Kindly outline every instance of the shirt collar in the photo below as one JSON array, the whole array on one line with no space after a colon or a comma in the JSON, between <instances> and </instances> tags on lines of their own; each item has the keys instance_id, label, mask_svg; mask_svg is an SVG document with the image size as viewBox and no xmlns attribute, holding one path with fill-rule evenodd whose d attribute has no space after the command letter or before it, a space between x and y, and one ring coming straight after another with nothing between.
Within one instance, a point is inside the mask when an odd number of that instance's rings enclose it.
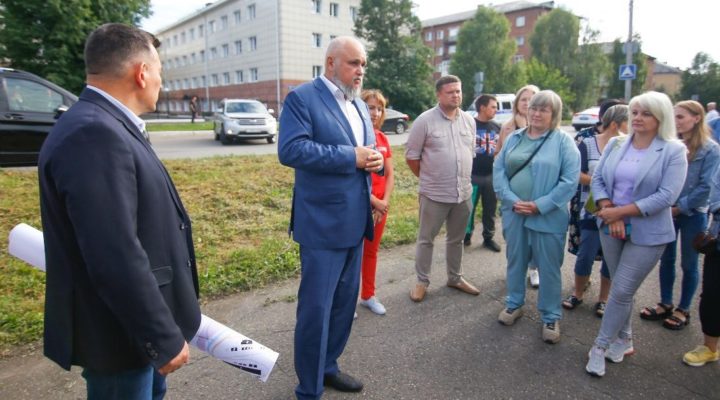
<instances>
[{"instance_id":1,"label":"shirt collar","mask_svg":"<svg viewBox=\"0 0 720 400\"><path fill-rule=\"evenodd\" d=\"M320 75L320 77L323 82L327 87L336 99L340 101L352 101L352 99L347 99L341 89L334 83L328 79L323 75Z\"/></svg>"},{"instance_id":2,"label":"shirt collar","mask_svg":"<svg viewBox=\"0 0 720 400\"><path fill-rule=\"evenodd\" d=\"M87 85L86 87L94 91L102 96L114 105L128 117L138 128L140 132L143 132L145 129L146 122L139 117L135 114L126 106L118 100L111 95L101 89L91 85Z\"/></svg>"}]
</instances>

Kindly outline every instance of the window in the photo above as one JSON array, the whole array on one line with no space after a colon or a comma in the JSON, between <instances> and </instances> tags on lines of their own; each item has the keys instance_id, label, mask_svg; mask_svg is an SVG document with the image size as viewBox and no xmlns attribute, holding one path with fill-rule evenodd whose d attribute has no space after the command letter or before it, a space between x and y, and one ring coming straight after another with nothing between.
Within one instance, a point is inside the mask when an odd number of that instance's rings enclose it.
<instances>
[{"instance_id":1,"label":"window","mask_svg":"<svg viewBox=\"0 0 720 400\"><path fill-rule=\"evenodd\" d=\"M227 44L223 44L222 47L222 57L224 58L229 56L229 45Z\"/></svg>"},{"instance_id":2,"label":"window","mask_svg":"<svg viewBox=\"0 0 720 400\"><path fill-rule=\"evenodd\" d=\"M224 74L223 72L223 84L225 85L229 85L231 83L230 80L230 74L229 72L225 72Z\"/></svg>"},{"instance_id":3,"label":"window","mask_svg":"<svg viewBox=\"0 0 720 400\"><path fill-rule=\"evenodd\" d=\"M432 41L433 39L433 32L431 31L427 31L425 37L425 41Z\"/></svg>"},{"instance_id":4,"label":"window","mask_svg":"<svg viewBox=\"0 0 720 400\"><path fill-rule=\"evenodd\" d=\"M194 89L198 87L198 79L197 77L193 77L192 80L191 89Z\"/></svg>"},{"instance_id":5,"label":"window","mask_svg":"<svg viewBox=\"0 0 720 400\"><path fill-rule=\"evenodd\" d=\"M520 36L516 37L516 42L517 46L523 46L525 41L524 38L524 36Z\"/></svg>"},{"instance_id":6,"label":"window","mask_svg":"<svg viewBox=\"0 0 720 400\"><path fill-rule=\"evenodd\" d=\"M329 35L329 39L332 41L333 40L338 36L336 35Z\"/></svg>"},{"instance_id":7,"label":"window","mask_svg":"<svg viewBox=\"0 0 720 400\"><path fill-rule=\"evenodd\" d=\"M53 113L57 107L63 104L63 96L59 93L42 84L22 79L9 78L5 78L8 95L8 106L10 111L38 112L39 113Z\"/></svg>"},{"instance_id":8,"label":"window","mask_svg":"<svg viewBox=\"0 0 720 400\"><path fill-rule=\"evenodd\" d=\"M190 28L189 31L189 40L192 41L195 39L195 28Z\"/></svg>"},{"instance_id":9,"label":"window","mask_svg":"<svg viewBox=\"0 0 720 400\"><path fill-rule=\"evenodd\" d=\"M176 46L178 45L178 37L179 36L175 35L173 37L173 45Z\"/></svg>"},{"instance_id":10,"label":"window","mask_svg":"<svg viewBox=\"0 0 720 400\"><path fill-rule=\"evenodd\" d=\"M439 30L438 32L437 30L436 36L438 40L442 40L444 37L444 30Z\"/></svg>"},{"instance_id":11,"label":"window","mask_svg":"<svg viewBox=\"0 0 720 400\"><path fill-rule=\"evenodd\" d=\"M180 90L181 88L182 90L182 85L180 80L179 79L175 81L175 85L176 89Z\"/></svg>"},{"instance_id":12,"label":"window","mask_svg":"<svg viewBox=\"0 0 720 400\"><path fill-rule=\"evenodd\" d=\"M208 23L208 33L212 34L213 33L215 32L215 22L216 21L212 20Z\"/></svg>"},{"instance_id":13,"label":"window","mask_svg":"<svg viewBox=\"0 0 720 400\"><path fill-rule=\"evenodd\" d=\"M191 64L195 64L197 61L196 53L191 53Z\"/></svg>"},{"instance_id":14,"label":"window","mask_svg":"<svg viewBox=\"0 0 720 400\"><path fill-rule=\"evenodd\" d=\"M200 56L200 62L205 62L206 58L205 57L205 51L203 50L201 50L199 54Z\"/></svg>"},{"instance_id":15,"label":"window","mask_svg":"<svg viewBox=\"0 0 720 400\"><path fill-rule=\"evenodd\" d=\"M322 46L321 37L323 36L319 33L312 33L312 46L317 48L321 48Z\"/></svg>"},{"instance_id":16,"label":"window","mask_svg":"<svg viewBox=\"0 0 720 400\"><path fill-rule=\"evenodd\" d=\"M445 76L449 74L450 60L445 60L440 63L437 68L437 72L439 72L441 76Z\"/></svg>"},{"instance_id":17,"label":"window","mask_svg":"<svg viewBox=\"0 0 720 400\"><path fill-rule=\"evenodd\" d=\"M454 54L456 51L456 45L452 45L448 46L448 54Z\"/></svg>"},{"instance_id":18,"label":"window","mask_svg":"<svg viewBox=\"0 0 720 400\"><path fill-rule=\"evenodd\" d=\"M312 12L316 14L320 14L321 12L321 0L311 0L312 8Z\"/></svg>"},{"instance_id":19,"label":"window","mask_svg":"<svg viewBox=\"0 0 720 400\"><path fill-rule=\"evenodd\" d=\"M357 7L351 6L349 8L350 15L353 22L355 22L357 18L358 14L358 10Z\"/></svg>"},{"instance_id":20,"label":"window","mask_svg":"<svg viewBox=\"0 0 720 400\"><path fill-rule=\"evenodd\" d=\"M250 51L254 51L257 50L257 40L256 36L253 36L249 38L249 41Z\"/></svg>"},{"instance_id":21,"label":"window","mask_svg":"<svg viewBox=\"0 0 720 400\"><path fill-rule=\"evenodd\" d=\"M186 34L187 33L183 32L181 34L181 44L185 44L186 42Z\"/></svg>"},{"instance_id":22,"label":"window","mask_svg":"<svg viewBox=\"0 0 720 400\"><path fill-rule=\"evenodd\" d=\"M312 68L312 77L315 78L319 77L322 73L322 66L318 65L314 65Z\"/></svg>"},{"instance_id":23,"label":"window","mask_svg":"<svg viewBox=\"0 0 720 400\"><path fill-rule=\"evenodd\" d=\"M242 53L242 41L240 40L238 40L234 42L235 48L235 54L238 55Z\"/></svg>"},{"instance_id":24,"label":"window","mask_svg":"<svg viewBox=\"0 0 720 400\"><path fill-rule=\"evenodd\" d=\"M256 5L254 4L252 4L247 6L247 19L250 20L254 20L256 17Z\"/></svg>"},{"instance_id":25,"label":"window","mask_svg":"<svg viewBox=\"0 0 720 400\"><path fill-rule=\"evenodd\" d=\"M243 83L244 79L242 70L238 70L236 71L235 72L235 79L236 83Z\"/></svg>"},{"instance_id":26,"label":"window","mask_svg":"<svg viewBox=\"0 0 720 400\"><path fill-rule=\"evenodd\" d=\"M457 37L459 30L459 28L457 27L452 27L454 28L450 28L448 32L449 34L449 39L451 40L455 40Z\"/></svg>"},{"instance_id":27,"label":"window","mask_svg":"<svg viewBox=\"0 0 720 400\"><path fill-rule=\"evenodd\" d=\"M331 2L329 6L329 12L330 16L334 17L338 17L339 11L339 4L337 3L333 3Z\"/></svg>"},{"instance_id":28,"label":"window","mask_svg":"<svg viewBox=\"0 0 720 400\"><path fill-rule=\"evenodd\" d=\"M209 60L213 60L217 58L218 54L217 48L216 47L212 47L210 50L210 53Z\"/></svg>"},{"instance_id":29,"label":"window","mask_svg":"<svg viewBox=\"0 0 720 400\"><path fill-rule=\"evenodd\" d=\"M524 56L520 54L516 54L513 58L513 63L516 63L524 61Z\"/></svg>"},{"instance_id":30,"label":"window","mask_svg":"<svg viewBox=\"0 0 720 400\"><path fill-rule=\"evenodd\" d=\"M444 54L444 48L445 47L441 46L437 48L436 52L437 56L443 56Z\"/></svg>"},{"instance_id":31,"label":"window","mask_svg":"<svg viewBox=\"0 0 720 400\"><path fill-rule=\"evenodd\" d=\"M221 21L219 30L223 30L227 29L228 25L228 19L227 15L225 15L221 17Z\"/></svg>"},{"instance_id":32,"label":"window","mask_svg":"<svg viewBox=\"0 0 720 400\"><path fill-rule=\"evenodd\" d=\"M184 79L183 84L183 89L189 89L190 87L190 80L188 79Z\"/></svg>"},{"instance_id":33,"label":"window","mask_svg":"<svg viewBox=\"0 0 720 400\"><path fill-rule=\"evenodd\" d=\"M218 75L216 74L212 74L211 77L211 86L218 86Z\"/></svg>"},{"instance_id":34,"label":"window","mask_svg":"<svg viewBox=\"0 0 720 400\"><path fill-rule=\"evenodd\" d=\"M516 27L524 27L525 25L525 16L517 16L515 22Z\"/></svg>"},{"instance_id":35,"label":"window","mask_svg":"<svg viewBox=\"0 0 720 400\"><path fill-rule=\"evenodd\" d=\"M206 87L207 85L207 79L205 75L204 74L201 78L202 87Z\"/></svg>"},{"instance_id":36,"label":"window","mask_svg":"<svg viewBox=\"0 0 720 400\"><path fill-rule=\"evenodd\" d=\"M250 81L253 82L257 82L258 80L258 69L256 68L250 68Z\"/></svg>"},{"instance_id":37,"label":"window","mask_svg":"<svg viewBox=\"0 0 720 400\"><path fill-rule=\"evenodd\" d=\"M180 67L181 66L180 62L180 58L178 57L177 57L174 59L176 67Z\"/></svg>"},{"instance_id":38,"label":"window","mask_svg":"<svg viewBox=\"0 0 720 400\"><path fill-rule=\"evenodd\" d=\"M241 12L242 11L238 10L234 12L234 20L236 25L238 25L240 24L242 19L241 18Z\"/></svg>"},{"instance_id":39,"label":"window","mask_svg":"<svg viewBox=\"0 0 720 400\"><path fill-rule=\"evenodd\" d=\"M183 66L188 65L188 56L184 55L186 56L182 56L182 64Z\"/></svg>"},{"instance_id":40,"label":"window","mask_svg":"<svg viewBox=\"0 0 720 400\"><path fill-rule=\"evenodd\" d=\"M172 59L169 59L167 62L167 69L171 69L173 68L173 64Z\"/></svg>"},{"instance_id":41,"label":"window","mask_svg":"<svg viewBox=\"0 0 720 400\"><path fill-rule=\"evenodd\" d=\"M199 37L203 37L204 35L204 26L205 25L202 24L198 25L198 35Z\"/></svg>"}]
</instances>

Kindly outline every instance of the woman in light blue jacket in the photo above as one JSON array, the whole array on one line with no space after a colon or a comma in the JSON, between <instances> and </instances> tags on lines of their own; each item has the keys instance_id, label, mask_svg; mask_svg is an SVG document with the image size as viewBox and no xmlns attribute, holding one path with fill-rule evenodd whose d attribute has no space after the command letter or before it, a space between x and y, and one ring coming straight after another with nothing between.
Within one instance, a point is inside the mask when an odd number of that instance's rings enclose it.
<instances>
[{"instance_id":1,"label":"woman in light blue jacket","mask_svg":"<svg viewBox=\"0 0 720 400\"><path fill-rule=\"evenodd\" d=\"M667 244L675 240L675 231L670 207L676 203L682 189L687 169L686 147L676 136L672 103L666 94L655 92L647 92L632 99L629 105L631 113L631 126L628 137L613 138L608 144L593 175L591 186L593 197L599 210L597 214L603 253L609 269L612 285L605 314L593 347L590 351L586 371L592 375L601 376L605 375L605 359L620 363L625 356L634 353L631 325L631 316L635 293L657 263Z\"/></svg>"},{"instance_id":2,"label":"woman in light blue jacket","mask_svg":"<svg viewBox=\"0 0 720 400\"><path fill-rule=\"evenodd\" d=\"M538 307L543 322L542 337L547 343L556 343L560 340L561 296L561 279L560 268L562 264L569 217L568 204L576 189L580 171L580 156L574 141L571 137L559 129L562 112L561 98L551 90L537 92L530 100L528 127L514 132L508 137L494 163L493 172L493 185L501 204L503 234L507 244L507 294L505 306L497 318L503 325L512 325L521 315L525 299L527 266L531 258L537 262L540 276Z\"/></svg>"}]
</instances>

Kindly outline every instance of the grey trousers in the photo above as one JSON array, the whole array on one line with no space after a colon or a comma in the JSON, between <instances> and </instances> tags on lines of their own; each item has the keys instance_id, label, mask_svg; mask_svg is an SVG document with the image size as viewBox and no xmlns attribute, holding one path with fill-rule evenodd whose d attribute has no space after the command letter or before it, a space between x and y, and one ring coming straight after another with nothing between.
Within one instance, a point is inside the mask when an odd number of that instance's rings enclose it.
<instances>
[{"instance_id":1,"label":"grey trousers","mask_svg":"<svg viewBox=\"0 0 720 400\"><path fill-rule=\"evenodd\" d=\"M458 203L443 203L434 201L423 195L419 195L419 228L417 240L415 266L418 280L425 283L429 283L433 254L433 246L434 240L443 224L446 223L446 265L449 283L456 283L463 277L462 264L463 242L465 231L472 205L471 199Z\"/></svg>"},{"instance_id":2,"label":"grey trousers","mask_svg":"<svg viewBox=\"0 0 720 400\"><path fill-rule=\"evenodd\" d=\"M600 348L607 349L616 338L628 339L632 337L631 317L634 303L634 296L641 284L657 264L664 250L666 245L647 246L637 245L629 241L614 238L607 234L601 232L600 237L604 258L608 267L612 284L607 305L595 343Z\"/></svg>"}]
</instances>

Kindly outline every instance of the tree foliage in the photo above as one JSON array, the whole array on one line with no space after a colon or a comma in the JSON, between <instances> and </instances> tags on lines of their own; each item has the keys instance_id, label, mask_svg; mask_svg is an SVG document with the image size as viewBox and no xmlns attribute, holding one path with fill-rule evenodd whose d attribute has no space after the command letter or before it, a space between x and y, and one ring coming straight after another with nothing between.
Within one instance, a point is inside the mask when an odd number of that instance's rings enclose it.
<instances>
[{"instance_id":1,"label":"tree foliage","mask_svg":"<svg viewBox=\"0 0 720 400\"><path fill-rule=\"evenodd\" d=\"M609 56L610 67L609 72L607 95L608 98L625 98L625 81L619 79L619 66L626 64L626 54L622 52L626 43L616 39L613 43L613 48L612 52ZM633 54L632 63L636 65L636 77L632 85L631 96L637 95L643 92L643 88L647 73L647 68L645 62L645 55L642 54L639 38L636 38L638 43L637 52Z\"/></svg>"},{"instance_id":2,"label":"tree foliage","mask_svg":"<svg viewBox=\"0 0 720 400\"><path fill-rule=\"evenodd\" d=\"M46 78L77 94L81 89L85 78L83 56L84 43L88 34L99 25L109 22L119 22L137 25L142 18L150 15L150 0L2 0L0 7L0 59L11 67L28 71Z\"/></svg>"},{"instance_id":3,"label":"tree foliage","mask_svg":"<svg viewBox=\"0 0 720 400\"><path fill-rule=\"evenodd\" d=\"M710 102L720 102L720 65L704 52L699 52L694 58L691 67L682 73L682 88L680 94L680 99L689 99L695 97L703 104Z\"/></svg>"},{"instance_id":4,"label":"tree foliage","mask_svg":"<svg viewBox=\"0 0 720 400\"><path fill-rule=\"evenodd\" d=\"M525 80L528 84L533 84L544 90L547 89L552 90L560 96L564 104L572 103L575 99L575 95L572 91L570 80L557 69L544 64L535 58L532 58L530 61L523 64Z\"/></svg>"},{"instance_id":5,"label":"tree foliage","mask_svg":"<svg viewBox=\"0 0 720 400\"><path fill-rule=\"evenodd\" d=\"M456 52L451 59L450 72L462 80L463 102L466 106L473 101L474 93L474 77L477 72L484 72L483 93L501 93L514 92L517 88L520 78L518 68L512 65L512 57L516 51L515 41L508 36L510 29L509 23L505 16L488 7L480 6L473 19L466 21L462 26L458 34Z\"/></svg>"},{"instance_id":6,"label":"tree foliage","mask_svg":"<svg viewBox=\"0 0 720 400\"><path fill-rule=\"evenodd\" d=\"M386 96L391 105L414 116L424 111L434 103L431 60L432 52L422 41L420 20L412 14L412 0L362 0L354 30L356 35L368 42L368 62L365 87L380 89Z\"/></svg>"}]
</instances>

